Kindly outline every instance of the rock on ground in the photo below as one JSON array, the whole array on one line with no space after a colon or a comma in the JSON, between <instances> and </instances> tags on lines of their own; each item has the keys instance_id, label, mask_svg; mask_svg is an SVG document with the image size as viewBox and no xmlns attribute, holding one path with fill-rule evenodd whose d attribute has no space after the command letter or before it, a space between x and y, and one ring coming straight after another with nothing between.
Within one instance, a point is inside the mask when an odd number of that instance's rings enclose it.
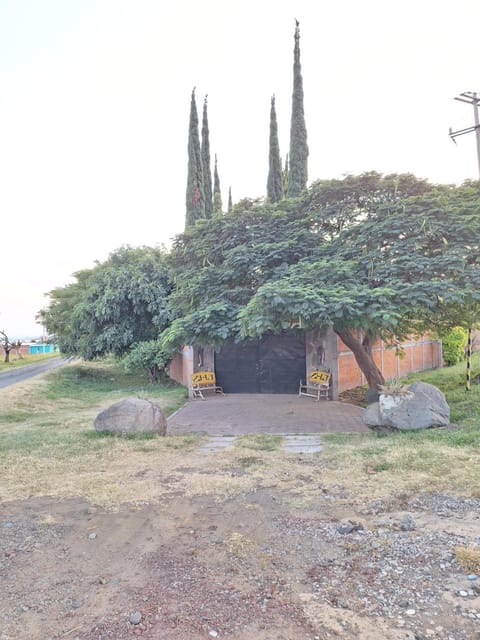
<instances>
[{"instance_id":1,"label":"rock on ground","mask_svg":"<svg viewBox=\"0 0 480 640\"><path fill-rule=\"evenodd\" d=\"M407 392L400 394L381 394L378 402L369 405L365 411L363 419L365 424L371 428L389 428L401 430L417 430L435 427L448 426L450 422L450 410L443 393L433 385L422 382L416 382L410 385Z\"/></svg>"},{"instance_id":2,"label":"rock on ground","mask_svg":"<svg viewBox=\"0 0 480 640\"><path fill-rule=\"evenodd\" d=\"M150 401L133 397L129 397L115 403L98 414L94 421L94 427L97 432L108 432L118 435L129 435L141 433L154 433L164 436L166 431L167 422L162 410L159 406Z\"/></svg>"}]
</instances>

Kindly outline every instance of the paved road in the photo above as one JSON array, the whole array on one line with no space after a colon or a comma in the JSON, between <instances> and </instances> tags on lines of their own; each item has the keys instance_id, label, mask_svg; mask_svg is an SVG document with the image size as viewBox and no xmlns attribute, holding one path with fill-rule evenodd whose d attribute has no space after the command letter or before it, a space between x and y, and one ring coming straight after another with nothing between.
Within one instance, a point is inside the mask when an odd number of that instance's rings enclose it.
<instances>
[{"instance_id":1,"label":"paved road","mask_svg":"<svg viewBox=\"0 0 480 640\"><path fill-rule=\"evenodd\" d=\"M70 359L58 357L59 358L54 358L34 364L16 367L10 371L5 371L0 373L0 388L6 387L23 381L27 379L63 365L67 363Z\"/></svg>"}]
</instances>

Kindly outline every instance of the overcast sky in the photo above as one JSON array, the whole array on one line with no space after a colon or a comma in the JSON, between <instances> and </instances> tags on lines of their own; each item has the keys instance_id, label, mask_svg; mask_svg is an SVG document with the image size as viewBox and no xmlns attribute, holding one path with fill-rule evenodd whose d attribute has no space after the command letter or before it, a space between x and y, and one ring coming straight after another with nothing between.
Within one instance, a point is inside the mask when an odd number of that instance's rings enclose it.
<instances>
[{"instance_id":1,"label":"overcast sky","mask_svg":"<svg viewBox=\"0 0 480 640\"><path fill-rule=\"evenodd\" d=\"M42 333L34 314L49 301L43 294L71 282L71 274L107 258L109 253L122 245L164 245L184 227L188 123L191 90L195 86L200 117L204 94L208 93L211 153L217 153L224 204L231 184L233 200L266 194L270 97L275 93L282 156L288 152L295 17L300 21L302 67L308 137L310 181L375 170L385 173L410 172L434 182L458 183L478 176L474 134L460 137L456 147L448 137L448 128L459 129L473 124L473 107L453 100L460 92L480 90L479 51L480 2L476 0L362 0L313 1L259 0L178 0L168 3L157 0L0 0L0 155L1 267L0 328L15 337Z\"/></svg>"}]
</instances>

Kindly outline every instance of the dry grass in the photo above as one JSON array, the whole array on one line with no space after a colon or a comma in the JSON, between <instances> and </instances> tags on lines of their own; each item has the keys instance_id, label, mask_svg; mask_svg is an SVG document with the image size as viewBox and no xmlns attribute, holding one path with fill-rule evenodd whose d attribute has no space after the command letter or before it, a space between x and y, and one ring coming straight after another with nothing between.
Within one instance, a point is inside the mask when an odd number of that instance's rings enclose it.
<instances>
[{"instance_id":1,"label":"dry grass","mask_svg":"<svg viewBox=\"0 0 480 640\"><path fill-rule=\"evenodd\" d=\"M478 425L456 432L428 432L379 437L374 434L340 434L325 436L324 452L306 456L285 455L280 449L280 438L269 436L250 436L239 439L235 446L214 454L198 454L202 437L196 435L129 439L100 436L93 431L93 419L100 409L121 397L139 395L154 400L170 413L184 401L184 390L175 386L147 387L143 381L123 375L111 362L84 365L76 364L3 390L0 408L0 499L5 500L44 495L81 496L109 508L116 508L122 502L153 502L177 493L188 496L215 495L220 500L265 488L275 488L281 492L286 505L306 507L320 495L333 495L338 504L362 504L373 499L418 491L441 490L469 495L480 495L479 463L480 454ZM470 415L464 395L460 398L463 411ZM478 398L472 393L467 400L474 405Z\"/></svg>"},{"instance_id":2,"label":"dry grass","mask_svg":"<svg viewBox=\"0 0 480 640\"><path fill-rule=\"evenodd\" d=\"M244 558L251 555L255 551L256 545L255 541L238 532L233 532L229 537L226 542L227 549L229 553L237 558Z\"/></svg>"},{"instance_id":3,"label":"dry grass","mask_svg":"<svg viewBox=\"0 0 480 640\"><path fill-rule=\"evenodd\" d=\"M472 547L458 546L454 549L455 556L461 567L465 571L476 573L480 573L480 549Z\"/></svg>"}]
</instances>

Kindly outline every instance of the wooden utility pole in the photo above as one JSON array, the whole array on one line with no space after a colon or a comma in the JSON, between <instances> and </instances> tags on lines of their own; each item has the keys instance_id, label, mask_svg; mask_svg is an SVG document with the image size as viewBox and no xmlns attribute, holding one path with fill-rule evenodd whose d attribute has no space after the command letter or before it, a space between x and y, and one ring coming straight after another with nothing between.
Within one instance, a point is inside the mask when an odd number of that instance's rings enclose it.
<instances>
[{"instance_id":1,"label":"wooden utility pole","mask_svg":"<svg viewBox=\"0 0 480 640\"><path fill-rule=\"evenodd\" d=\"M449 134L452 140L456 143L455 138L465 134L475 132L476 136L477 160L479 175L479 181L480 179L480 125L479 110L480 96L478 96L476 92L465 92L454 98L455 100L467 103L472 105L474 110L474 125L454 132L450 127ZM472 327L470 323L468 330L467 353L467 364L466 387L466 391L470 391L471 387L471 363L472 341Z\"/></svg>"}]
</instances>

